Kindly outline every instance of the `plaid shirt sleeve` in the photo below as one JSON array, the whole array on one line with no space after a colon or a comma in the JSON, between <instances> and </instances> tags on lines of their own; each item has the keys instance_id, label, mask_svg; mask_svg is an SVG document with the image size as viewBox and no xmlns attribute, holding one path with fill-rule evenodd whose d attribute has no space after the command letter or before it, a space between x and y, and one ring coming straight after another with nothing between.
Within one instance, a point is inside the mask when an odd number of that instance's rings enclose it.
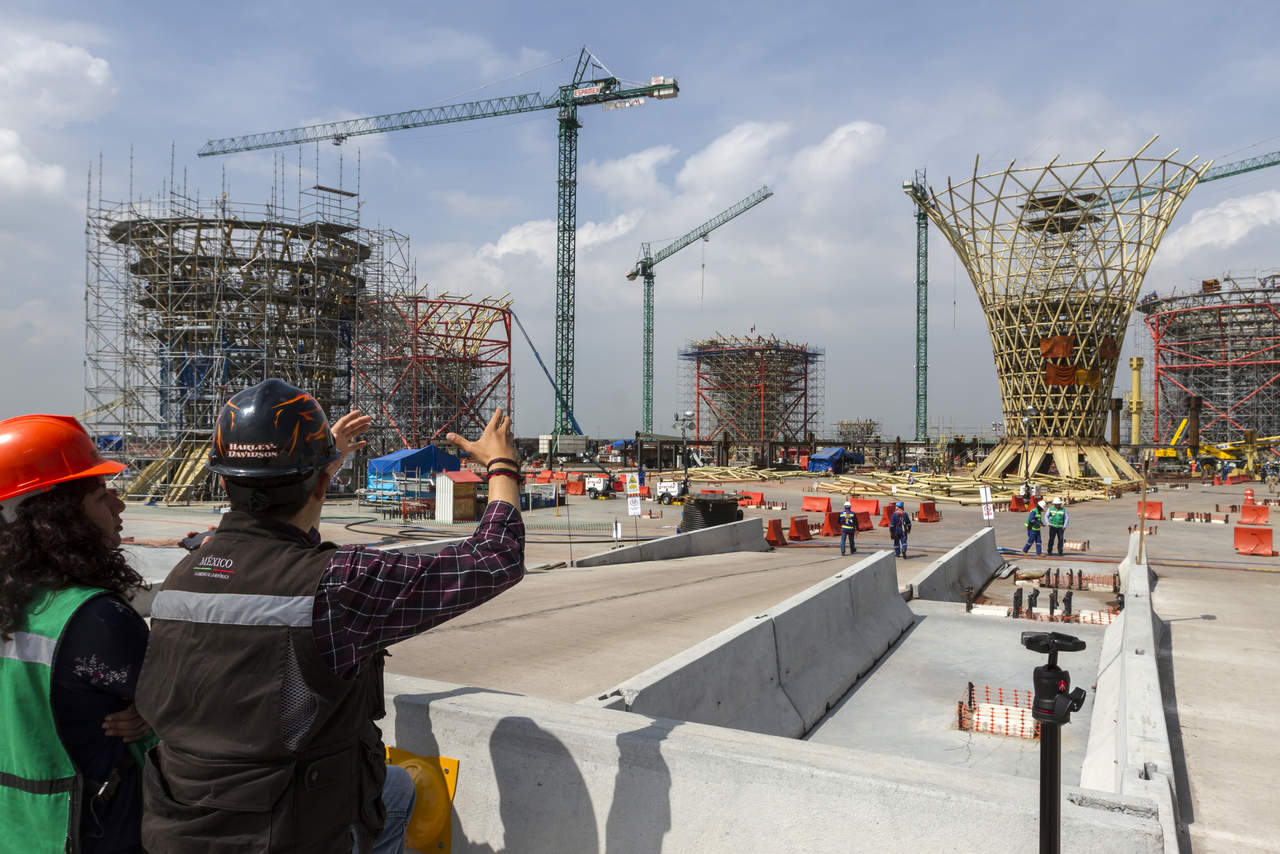
<instances>
[{"instance_id":1,"label":"plaid shirt sleeve","mask_svg":"<svg viewBox=\"0 0 1280 854\"><path fill-rule=\"evenodd\" d=\"M464 541L427 556L371 549L361 546L343 546L336 551L317 588L313 613L313 633L322 656L334 673L346 679L358 673L366 660L388 646L421 633L488 600L517 583L524 575L524 527L519 509L505 502L490 502L475 532Z\"/></svg>"}]
</instances>

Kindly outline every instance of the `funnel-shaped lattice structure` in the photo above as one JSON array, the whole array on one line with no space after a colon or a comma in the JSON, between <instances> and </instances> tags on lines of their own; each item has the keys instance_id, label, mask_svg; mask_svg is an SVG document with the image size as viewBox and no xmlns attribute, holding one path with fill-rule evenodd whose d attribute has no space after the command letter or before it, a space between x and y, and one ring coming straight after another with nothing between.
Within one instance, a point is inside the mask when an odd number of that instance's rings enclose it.
<instances>
[{"instance_id":1,"label":"funnel-shaped lattice structure","mask_svg":"<svg viewBox=\"0 0 1280 854\"><path fill-rule=\"evenodd\" d=\"M1173 161L1176 151L1163 158L1143 156L1154 139L1129 159L1104 159L1101 153L1090 161L1025 168L1012 164L1001 172L981 173L976 159L973 178L913 196L952 245L971 278L987 318L1008 436L975 473L981 477L1034 475L1053 466L1061 477L1087 474L1083 462L1104 478L1136 479L1136 473L1102 437L1124 334L1150 261L1173 216L1206 167Z\"/></svg>"}]
</instances>

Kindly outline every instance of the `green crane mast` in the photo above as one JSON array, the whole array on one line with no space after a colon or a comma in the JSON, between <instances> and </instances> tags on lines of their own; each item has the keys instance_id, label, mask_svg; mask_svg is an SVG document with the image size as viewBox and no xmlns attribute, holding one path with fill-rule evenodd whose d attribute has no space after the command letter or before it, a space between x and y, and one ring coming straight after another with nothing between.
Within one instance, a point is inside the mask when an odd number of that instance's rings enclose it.
<instances>
[{"instance_id":1,"label":"green crane mast","mask_svg":"<svg viewBox=\"0 0 1280 854\"><path fill-rule=\"evenodd\" d=\"M653 255L648 242L641 243L641 256L633 270L625 275L628 280L633 281L638 277L643 277L644 284L643 305L642 414L642 432L652 432L653 346L654 323L654 266L689 245L701 239L706 239L709 233L762 202L775 193L766 185L755 192L674 241Z\"/></svg>"},{"instance_id":2,"label":"green crane mast","mask_svg":"<svg viewBox=\"0 0 1280 854\"><path fill-rule=\"evenodd\" d=\"M555 403L554 432L561 435L576 432L571 415L574 400L575 288L576 215L578 108L598 104L615 107L640 105L645 98L668 99L679 96L678 81L668 77L652 77L649 84L625 87L585 46L581 51L572 81L559 87L554 94L531 93L360 118L208 141L197 153L201 157L330 140L337 145L350 137L554 109L558 111L558 142L555 367L556 384L560 391ZM588 73L595 68L603 69L605 76L588 80Z\"/></svg>"},{"instance_id":3,"label":"green crane mast","mask_svg":"<svg viewBox=\"0 0 1280 854\"><path fill-rule=\"evenodd\" d=\"M917 441L927 441L927 400L928 296L927 291L928 223L925 207L930 204L925 178L925 170L916 170L914 179L903 183L903 191L916 204L916 372L915 437ZM1274 166L1280 164L1280 151L1208 168L1201 177L1198 183L1222 179ZM1123 204L1131 195L1135 198L1151 194L1157 191L1153 188L1137 194L1124 195L1099 200L1097 204Z\"/></svg>"}]
</instances>

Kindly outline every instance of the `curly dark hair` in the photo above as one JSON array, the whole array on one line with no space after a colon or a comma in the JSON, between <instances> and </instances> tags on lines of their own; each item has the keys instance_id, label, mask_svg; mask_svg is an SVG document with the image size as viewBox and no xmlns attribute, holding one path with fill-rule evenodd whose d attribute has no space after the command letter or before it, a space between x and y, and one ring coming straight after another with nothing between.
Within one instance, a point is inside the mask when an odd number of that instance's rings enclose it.
<instances>
[{"instance_id":1,"label":"curly dark hair","mask_svg":"<svg viewBox=\"0 0 1280 854\"><path fill-rule=\"evenodd\" d=\"M82 478L61 484L47 493L30 498L19 507L17 521L0 527L0 639L7 640L25 624L28 605L43 590L58 590L77 585L99 587L122 595L145 586L145 580L127 562L121 550L108 548L100 532L83 513L83 498L100 486L99 478Z\"/></svg>"}]
</instances>

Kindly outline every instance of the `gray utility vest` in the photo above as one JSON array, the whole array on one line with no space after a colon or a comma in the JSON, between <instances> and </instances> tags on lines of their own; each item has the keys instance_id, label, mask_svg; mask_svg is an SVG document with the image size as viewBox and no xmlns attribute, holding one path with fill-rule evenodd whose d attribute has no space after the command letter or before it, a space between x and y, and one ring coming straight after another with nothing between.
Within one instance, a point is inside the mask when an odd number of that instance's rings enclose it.
<instances>
[{"instance_id":1,"label":"gray utility vest","mask_svg":"<svg viewBox=\"0 0 1280 854\"><path fill-rule=\"evenodd\" d=\"M372 721L382 716L382 655L370 661L355 679L334 676L318 651L312 632L313 596L335 550L334 544L309 545L293 527L234 511L226 515L213 537L173 569L153 603L151 635L137 690L136 707L162 739L144 767L143 846L153 854L200 852L255 852L348 853L352 850L351 825L366 839L377 837L386 814L380 798L385 769L381 734Z\"/></svg>"}]
</instances>

